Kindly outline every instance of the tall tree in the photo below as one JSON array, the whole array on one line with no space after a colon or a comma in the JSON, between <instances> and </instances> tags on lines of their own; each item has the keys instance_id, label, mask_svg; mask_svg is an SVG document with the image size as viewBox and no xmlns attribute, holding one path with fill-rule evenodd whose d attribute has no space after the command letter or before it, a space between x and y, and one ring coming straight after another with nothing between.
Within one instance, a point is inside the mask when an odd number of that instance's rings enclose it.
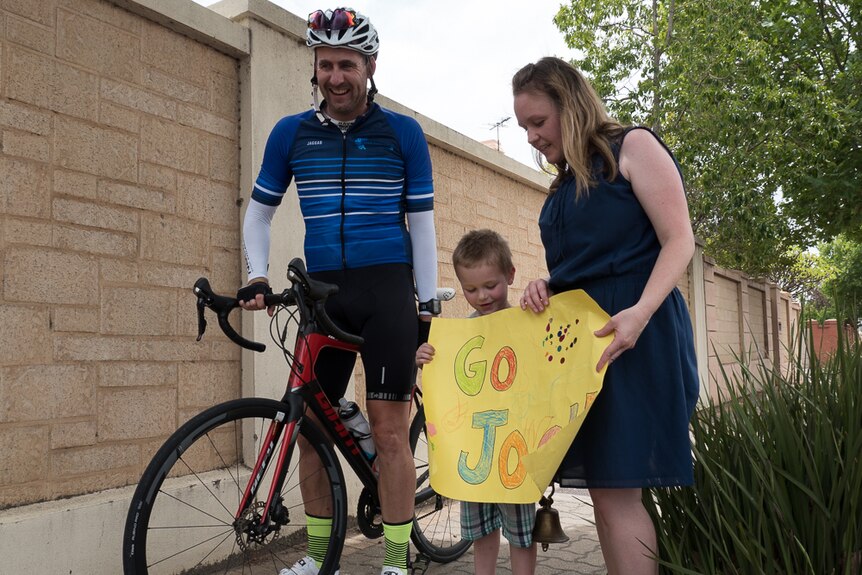
<instances>
[{"instance_id":1,"label":"tall tree","mask_svg":"<svg viewBox=\"0 0 862 575\"><path fill-rule=\"evenodd\" d=\"M830 267L833 274L823 283L822 290L832 301L837 315L852 322L854 325L858 325L862 316L862 243L841 235L831 241L820 246L823 259Z\"/></svg>"},{"instance_id":2,"label":"tall tree","mask_svg":"<svg viewBox=\"0 0 862 575\"><path fill-rule=\"evenodd\" d=\"M777 83L821 93L820 98L811 98L810 103L821 103L829 108L825 115L834 121L819 126L810 124L797 132L800 138L811 138L801 148L809 152L809 161L790 164L782 175L788 182L787 188L792 199L787 210L799 221L808 223L819 231L821 237L831 237L842 233L862 240L862 114L862 54L858 51L862 44L862 0L761 0L765 18L761 27L764 40L771 47L768 53Z\"/></svg>"},{"instance_id":3,"label":"tall tree","mask_svg":"<svg viewBox=\"0 0 862 575\"><path fill-rule=\"evenodd\" d=\"M860 196L859 170L840 161L859 139L858 97L833 60L849 71L857 60L856 43L851 34L834 30L858 30L858 9L841 11L844 18L832 17L827 32L815 26L810 0L574 0L562 7L554 20L570 45L584 55L574 62L592 79L612 114L624 121L652 126L674 148L685 171L694 228L718 262L757 275L775 276L794 266L793 245L809 245L817 238L836 234L836 227L862 229L862 215L857 204L847 211L839 197ZM805 15L806 28L794 36L787 32L797 13ZM811 54L815 45L826 51L827 44L832 50L819 66Z\"/></svg>"}]
</instances>

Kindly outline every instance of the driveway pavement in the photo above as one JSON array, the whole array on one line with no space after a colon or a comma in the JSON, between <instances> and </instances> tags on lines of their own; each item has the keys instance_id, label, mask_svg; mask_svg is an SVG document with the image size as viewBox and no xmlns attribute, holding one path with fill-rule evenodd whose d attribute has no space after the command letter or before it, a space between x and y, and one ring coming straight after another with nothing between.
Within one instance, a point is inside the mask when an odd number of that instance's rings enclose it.
<instances>
[{"instance_id":1,"label":"driveway pavement","mask_svg":"<svg viewBox=\"0 0 862 575\"><path fill-rule=\"evenodd\" d=\"M568 574L585 575L605 575L606 571L595 528L591 523L593 515L589 497L585 491L558 488L553 495L554 502L553 507L558 510L562 527L570 541L563 544L551 544L546 552L539 548L536 575ZM341 575L378 575L384 554L383 539L369 540L354 528L348 534L341 560ZM472 550L456 561L448 564L431 564L424 572L430 575L473 575L473 561ZM511 575L508 546L503 539L497 571L498 575ZM424 571L415 568L413 575L419 575Z\"/></svg>"}]
</instances>

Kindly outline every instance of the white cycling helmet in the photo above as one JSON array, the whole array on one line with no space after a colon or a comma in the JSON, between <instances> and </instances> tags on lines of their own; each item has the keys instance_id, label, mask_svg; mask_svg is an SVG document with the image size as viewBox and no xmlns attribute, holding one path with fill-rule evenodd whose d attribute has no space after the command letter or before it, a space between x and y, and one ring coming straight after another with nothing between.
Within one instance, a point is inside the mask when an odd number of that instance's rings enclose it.
<instances>
[{"instance_id":1,"label":"white cycling helmet","mask_svg":"<svg viewBox=\"0 0 862 575\"><path fill-rule=\"evenodd\" d=\"M379 41L377 31L367 17L349 8L337 8L333 10L316 10L309 15L306 39L307 46L314 48L321 45L339 48L347 48L368 56L375 56L379 49Z\"/></svg>"}]
</instances>

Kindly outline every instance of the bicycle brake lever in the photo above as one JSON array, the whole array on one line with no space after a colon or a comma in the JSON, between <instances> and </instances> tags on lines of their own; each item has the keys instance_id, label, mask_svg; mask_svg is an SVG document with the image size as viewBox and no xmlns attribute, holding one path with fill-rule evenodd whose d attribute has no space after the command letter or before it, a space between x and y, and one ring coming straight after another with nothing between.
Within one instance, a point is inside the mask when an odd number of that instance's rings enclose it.
<instances>
[{"instance_id":1,"label":"bicycle brake lever","mask_svg":"<svg viewBox=\"0 0 862 575\"><path fill-rule=\"evenodd\" d=\"M200 341L202 338L206 329L207 323L205 317L204 311L205 307L205 302L204 298L199 296L197 300L198 324L198 335L195 341Z\"/></svg>"}]
</instances>

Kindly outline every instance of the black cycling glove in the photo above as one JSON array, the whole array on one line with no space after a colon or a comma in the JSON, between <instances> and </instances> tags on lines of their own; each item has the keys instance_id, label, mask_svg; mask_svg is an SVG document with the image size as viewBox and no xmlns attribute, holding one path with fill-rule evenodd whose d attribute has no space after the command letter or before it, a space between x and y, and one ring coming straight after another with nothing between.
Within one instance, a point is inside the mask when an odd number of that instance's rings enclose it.
<instances>
[{"instance_id":1,"label":"black cycling glove","mask_svg":"<svg viewBox=\"0 0 862 575\"><path fill-rule=\"evenodd\" d=\"M236 299L240 301L250 301L255 299L258 294L268 295L273 293L271 288L266 282L255 282L240 288L237 292Z\"/></svg>"}]
</instances>

